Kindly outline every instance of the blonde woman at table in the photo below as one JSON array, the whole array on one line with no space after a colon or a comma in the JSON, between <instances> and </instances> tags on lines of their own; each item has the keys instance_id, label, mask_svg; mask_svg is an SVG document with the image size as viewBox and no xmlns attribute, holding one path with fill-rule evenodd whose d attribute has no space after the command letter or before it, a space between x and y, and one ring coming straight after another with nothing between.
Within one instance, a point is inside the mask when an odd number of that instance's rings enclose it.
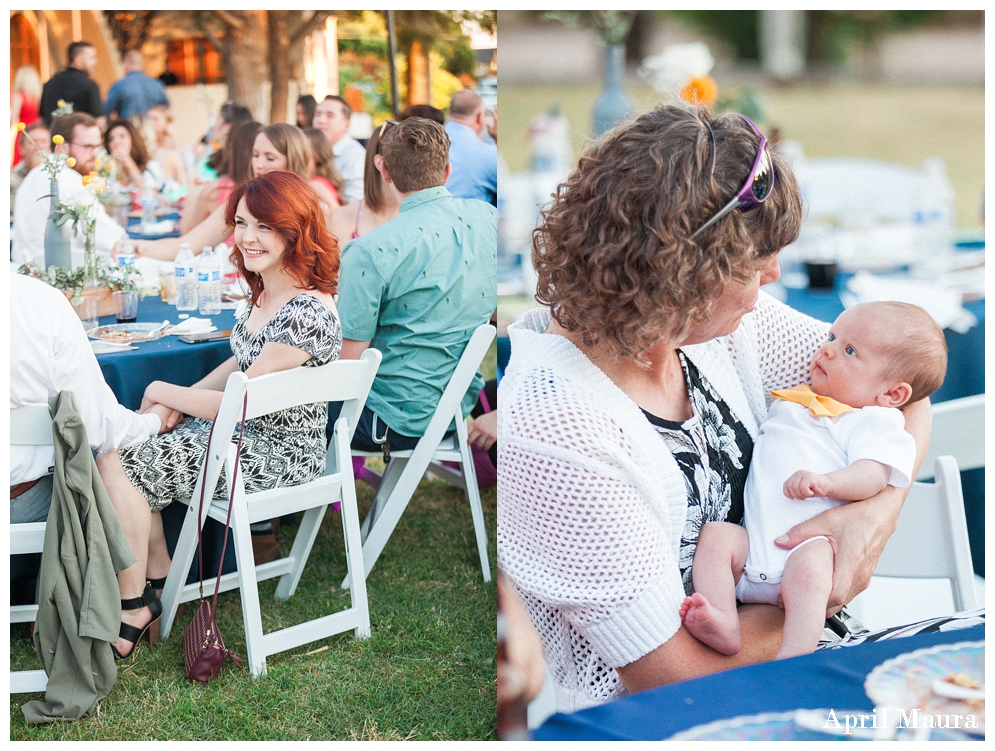
<instances>
[{"instance_id":1,"label":"blonde woman at table","mask_svg":"<svg viewBox=\"0 0 995 751\"><path fill-rule=\"evenodd\" d=\"M767 412L766 393L806 382L809 364L828 327L781 304L759 289L779 276L777 252L797 237L802 216L797 184L785 160L768 150L764 136L741 114L712 115L704 109L669 102L605 134L581 156L578 167L558 189L533 237L533 262L538 275L537 300L550 307L531 311L509 328L512 356L499 392L498 563L522 598L543 641L561 711L572 711L651 687L774 657L780 641L784 613L771 604L740 607L742 648L736 656L724 656L699 642L682 626L679 608L691 588L691 565L700 527L708 521L742 522L744 484L754 441ZM828 510L791 529L780 547L792 548L810 537L827 536L836 552L830 613L866 587L908 490L890 487L865 502ZM920 462L928 440L929 405L926 399L905 408L906 428L916 440Z\"/></svg>"},{"instance_id":2,"label":"blonde woman at table","mask_svg":"<svg viewBox=\"0 0 995 751\"><path fill-rule=\"evenodd\" d=\"M254 178L275 170L289 171L305 179L309 180L310 144L299 128L278 122L257 132L253 142L250 165ZM177 238L165 238L157 240L135 242L136 254L168 261L175 259L181 243L188 243L195 254L199 254L205 246L215 246L224 241L232 234L232 228L225 223L224 215L225 209L223 205L213 210L204 220ZM331 197L324 194L312 184L307 183L318 198L327 225L331 212Z\"/></svg>"},{"instance_id":3,"label":"blonde woman at table","mask_svg":"<svg viewBox=\"0 0 995 751\"><path fill-rule=\"evenodd\" d=\"M151 107L145 115L147 126L146 135L146 143L152 157L160 163L166 181L185 186L190 182L189 168L193 162L193 152L176 137L174 123L166 104L156 104Z\"/></svg>"},{"instance_id":4,"label":"blonde woman at table","mask_svg":"<svg viewBox=\"0 0 995 751\"><path fill-rule=\"evenodd\" d=\"M337 359L342 346L341 330L333 299L338 284L339 246L327 230L318 201L305 180L284 170L265 174L234 190L225 208L225 220L234 230L236 245L230 259L249 284L251 303L237 320L230 337L234 356L190 388L156 381L147 386L141 412L161 407L182 412L187 417L172 431L125 450L99 455L96 463L138 563L118 575L122 599L122 627L114 654L128 658L146 631L154 632L162 611L156 590L162 587L170 565L159 511L173 501L191 497L202 465L212 420L216 417L228 376L239 369L252 378L300 366L315 367ZM250 492L309 481L323 471L327 404L310 404L259 418L246 423L241 455L243 479ZM223 477L214 492L214 498L228 497Z\"/></svg>"},{"instance_id":5,"label":"blonde woman at table","mask_svg":"<svg viewBox=\"0 0 995 751\"><path fill-rule=\"evenodd\" d=\"M331 220L331 231L338 239L341 245L345 246L351 239L356 239L377 228L398 215L399 205L392 193L388 190L376 165L376 160L380 153L380 138L385 130L393 125L393 121L386 121L379 129L375 130L367 143L364 171L364 197L353 204L349 204L340 208L333 213Z\"/></svg>"},{"instance_id":6,"label":"blonde woman at table","mask_svg":"<svg viewBox=\"0 0 995 751\"><path fill-rule=\"evenodd\" d=\"M332 212L340 206L339 202L331 190L323 184L314 180L312 166L314 158L311 142L301 129L286 123L274 123L264 128L257 136L253 151L253 171L256 176L275 170L288 170L309 180L311 186L315 191L325 213L326 221L330 220Z\"/></svg>"}]
</instances>

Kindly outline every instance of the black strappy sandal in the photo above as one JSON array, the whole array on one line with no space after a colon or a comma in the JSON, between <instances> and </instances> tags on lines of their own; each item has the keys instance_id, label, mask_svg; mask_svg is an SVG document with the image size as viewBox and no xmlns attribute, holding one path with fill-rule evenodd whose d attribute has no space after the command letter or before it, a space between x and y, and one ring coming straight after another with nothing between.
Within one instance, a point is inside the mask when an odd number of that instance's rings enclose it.
<instances>
[{"instance_id":1,"label":"black strappy sandal","mask_svg":"<svg viewBox=\"0 0 995 751\"><path fill-rule=\"evenodd\" d=\"M123 622L121 624L119 632L120 637L132 642L132 650L126 655L121 655L113 644L111 647L115 660L127 660L134 656L140 641L148 631L150 644L153 645L159 641L159 627L163 609L160 599L156 595L153 583L147 581L147 585L141 597L121 600L121 610L138 610L146 606L151 610L152 618L144 627L139 628Z\"/></svg>"}]
</instances>

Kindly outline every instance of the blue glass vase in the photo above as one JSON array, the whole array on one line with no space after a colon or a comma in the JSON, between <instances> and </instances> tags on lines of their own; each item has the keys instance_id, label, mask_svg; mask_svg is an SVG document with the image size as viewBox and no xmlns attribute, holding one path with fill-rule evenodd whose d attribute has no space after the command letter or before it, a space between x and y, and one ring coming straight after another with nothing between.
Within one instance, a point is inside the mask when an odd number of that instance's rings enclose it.
<instances>
[{"instance_id":1,"label":"blue glass vase","mask_svg":"<svg viewBox=\"0 0 995 751\"><path fill-rule=\"evenodd\" d=\"M60 227L56 225L51 211L45 227L44 242L44 264L46 268L54 266L68 269L72 268L71 243L71 232L68 221ZM51 206L53 210L59 199L58 190L59 186L57 181L50 181Z\"/></svg>"},{"instance_id":2,"label":"blue glass vase","mask_svg":"<svg viewBox=\"0 0 995 751\"><path fill-rule=\"evenodd\" d=\"M633 104L624 87L625 55L625 46L620 44L606 47L605 72L605 90L595 104L594 113L594 134L596 138L633 113Z\"/></svg>"}]
</instances>

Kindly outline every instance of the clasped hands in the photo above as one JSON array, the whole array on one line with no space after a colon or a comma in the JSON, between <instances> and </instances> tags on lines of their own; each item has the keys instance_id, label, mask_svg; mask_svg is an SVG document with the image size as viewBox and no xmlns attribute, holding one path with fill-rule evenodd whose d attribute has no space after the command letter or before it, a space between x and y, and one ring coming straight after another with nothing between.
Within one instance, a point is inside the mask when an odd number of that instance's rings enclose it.
<instances>
[{"instance_id":1,"label":"clasped hands","mask_svg":"<svg viewBox=\"0 0 995 751\"><path fill-rule=\"evenodd\" d=\"M153 381L146 389L140 407L137 411L138 414L152 413L159 417L161 424L159 434L170 432L184 419L184 415L181 411L169 407L157 401L155 397L155 390L157 382Z\"/></svg>"}]
</instances>

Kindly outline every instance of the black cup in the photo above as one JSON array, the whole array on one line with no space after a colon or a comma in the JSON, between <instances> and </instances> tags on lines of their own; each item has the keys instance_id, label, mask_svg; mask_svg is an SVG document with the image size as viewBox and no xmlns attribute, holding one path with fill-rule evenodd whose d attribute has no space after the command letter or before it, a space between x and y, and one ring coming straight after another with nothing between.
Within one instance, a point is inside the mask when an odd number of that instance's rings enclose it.
<instances>
[{"instance_id":1,"label":"black cup","mask_svg":"<svg viewBox=\"0 0 995 751\"><path fill-rule=\"evenodd\" d=\"M805 263L810 289L833 289L835 284L837 265L835 261L810 261Z\"/></svg>"}]
</instances>

